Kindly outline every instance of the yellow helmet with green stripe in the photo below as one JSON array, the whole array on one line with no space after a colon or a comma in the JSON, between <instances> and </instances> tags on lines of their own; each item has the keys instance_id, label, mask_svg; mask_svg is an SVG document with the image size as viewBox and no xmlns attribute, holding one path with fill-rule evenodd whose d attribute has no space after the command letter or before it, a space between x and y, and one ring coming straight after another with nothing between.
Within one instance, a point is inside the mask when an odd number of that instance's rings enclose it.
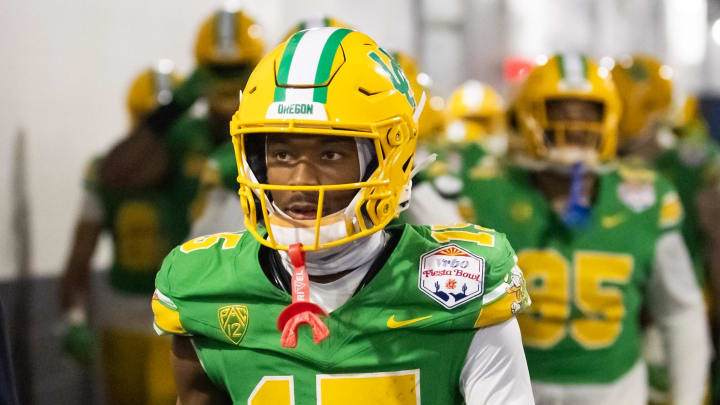
<instances>
[{"instance_id":1,"label":"yellow helmet with green stripe","mask_svg":"<svg viewBox=\"0 0 720 405\"><path fill-rule=\"evenodd\" d=\"M128 91L126 99L127 107L130 117L132 126L134 126L148 114L158 107L170 103L173 97L173 89L180 83L181 79L180 75L176 72L172 61L163 58L151 67L142 71L133 81Z\"/></svg>"},{"instance_id":2,"label":"yellow helmet with green stripe","mask_svg":"<svg viewBox=\"0 0 720 405\"><path fill-rule=\"evenodd\" d=\"M535 160L565 165L581 162L591 166L602 163L614 158L617 145L617 128L621 110L621 106L618 94L608 69L597 66L595 62L580 54L557 54L548 60L545 64L536 66L529 75L519 93L515 105L515 111L517 122L525 144L524 153ZM581 103L592 107L596 113L590 118L566 116L558 117L548 113L564 103Z\"/></svg>"},{"instance_id":3,"label":"yellow helmet with green stripe","mask_svg":"<svg viewBox=\"0 0 720 405\"><path fill-rule=\"evenodd\" d=\"M319 28L298 32L263 58L253 72L243 93L239 108L230 124L239 172L240 194L247 229L263 244L274 249L289 249L275 239L273 231L279 218L266 193L270 190L283 190L318 193L318 206L322 205L327 190L358 190L348 208L336 215L314 218L311 223L294 225L316 233L315 243L303 246L305 250L324 249L354 240L382 229L395 217L409 187L417 134L417 116L419 112L412 89L402 70L392 57L365 34L345 28ZM284 134L288 136L324 135L365 139L372 144L372 153L377 164L357 183L308 186L267 184L261 165L254 165L254 145L265 134ZM343 235L332 240L318 237L322 227L331 222L343 226ZM265 237L259 230L258 216L264 223L268 233Z\"/></svg>"},{"instance_id":4,"label":"yellow helmet with green stripe","mask_svg":"<svg viewBox=\"0 0 720 405\"><path fill-rule=\"evenodd\" d=\"M201 66L221 66L245 64L251 66L256 64L261 58L264 52L264 44L261 38L262 31L259 25L251 18L241 11L236 9L223 8L217 11L203 22L197 34L195 45L195 53L196 63Z\"/></svg>"}]
</instances>

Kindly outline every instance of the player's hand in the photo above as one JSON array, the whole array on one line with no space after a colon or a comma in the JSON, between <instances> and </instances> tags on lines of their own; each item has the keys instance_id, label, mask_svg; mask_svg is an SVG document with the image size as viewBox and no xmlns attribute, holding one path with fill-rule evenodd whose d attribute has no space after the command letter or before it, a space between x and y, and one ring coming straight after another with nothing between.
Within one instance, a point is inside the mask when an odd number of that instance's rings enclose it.
<instances>
[{"instance_id":1,"label":"player's hand","mask_svg":"<svg viewBox=\"0 0 720 405\"><path fill-rule=\"evenodd\" d=\"M93 359L94 345L94 338L92 332L83 316L81 317L71 313L66 318L60 328L59 332L61 343L61 348L63 355L69 358L81 366L85 368L89 367Z\"/></svg>"}]
</instances>

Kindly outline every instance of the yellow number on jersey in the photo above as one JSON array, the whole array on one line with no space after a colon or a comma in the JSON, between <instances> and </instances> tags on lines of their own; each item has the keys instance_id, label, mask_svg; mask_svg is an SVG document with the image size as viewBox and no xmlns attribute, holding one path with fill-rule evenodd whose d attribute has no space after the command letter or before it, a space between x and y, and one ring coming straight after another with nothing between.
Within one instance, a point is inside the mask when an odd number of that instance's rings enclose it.
<instances>
[{"instance_id":1,"label":"yellow number on jersey","mask_svg":"<svg viewBox=\"0 0 720 405\"><path fill-rule=\"evenodd\" d=\"M135 272L153 270L159 267L166 252L162 240L160 232L160 222L156 208L150 203L138 201L125 202L120 206L115 216L115 239L118 264L122 267Z\"/></svg>"},{"instance_id":2,"label":"yellow number on jersey","mask_svg":"<svg viewBox=\"0 0 720 405\"><path fill-rule=\"evenodd\" d=\"M525 250L518 255L518 265L523 269L533 304L530 310L517 316L521 327L524 343L531 347L548 348L554 346L568 334L583 347L590 349L602 348L611 345L618 337L622 329L622 321L625 315L621 286L629 281L633 267L633 257L626 254L613 254L586 251L576 252L573 267L556 250ZM574 320L568 324L572 302L583 312L584 317ZM570 296L570 280L574 280L574 296Z\"/></svg>"},{"instance_id":3,"label":"yellow number on jersey","mask_svg":"<svg viewBox=\"0 0 720 405\"><path fill-rule=\"evenodd\" d=\"M261 379L252 392L248 399L248 405L294 405L294 384L292 376L266 376Z\"/></svg>"},{"instance_id":4,"label":"yellow number on jersey","mask_svg":"<svg viewBox=\"0 0 720 405\"><path fill-rule=\"evenodd\" d=\"M599 348L606 347L612 344L620 333L625 312L622 293L618 285L624 285L629 281L633 266L633 257L626 254L603 254L595 252L577 252L574 258L576 270L575 302L585 315L583 319L575 320L571 326L571 334L576 341L586 348Z\"/></svg>"},{"instance_id":5,"label":"yellow number on jersey","mask_svg":"<svg viewBox=\"0 0 720 405\"><path fill-rule=\"evenodd\" d=\"M198 250L207 249L215 245L221 239L223 239L222 249L231 249L236 247L242 237L242 233L219 233L211 235L199 237L186 242L181 246L180 250L184 253L189 253Z\"/></svg>"},{"instance_id":6,"label":"yellow number on jersey","mask_svg":"<svg viewBox=\"0 0 720 405\"><path fill-rule=\"evenodd\" d=\"M416 405L420 404L419 391L419 369L393 372L329 375L316 375L317 393L318 397L316 402L320 405L363 405L367 404L386 405ZM294 405L293 376L267 376L262 378L251 394L248 400L248 405Z\"/></svg>"},{"instance_id":7,"label":"yellow number on jersey","mask_svg":"<svg viewBox=\"0 0 720 405\"><path fill-rule=\"evenodd\" d=\"M569 266L563 256L555 251L525 250L518 255L518 266L523 270L532 304L523 316L517 316L522 329L522 336L525 343L531 346L545 348L552 347L565 337L565 321L570 317L569 296L569 277L568 272Z\"/></svg>"},{"instance_id":8,"label":"yellow number on jersey","mask_svg":"<svg viewBox=\"0 0 720 405\"><path fill-rule=\"evenodd\" d=\"M457 224L450 226L442 226L438 225L432 226L431 236L438 242L443 243L454 240L476 243L477 245L493 247L495 236L490 232L493 230L477 225L473 225L473 229L481 232L473 232L460 230L471 225L467 224Z\"/></svg>"}]
</instances>

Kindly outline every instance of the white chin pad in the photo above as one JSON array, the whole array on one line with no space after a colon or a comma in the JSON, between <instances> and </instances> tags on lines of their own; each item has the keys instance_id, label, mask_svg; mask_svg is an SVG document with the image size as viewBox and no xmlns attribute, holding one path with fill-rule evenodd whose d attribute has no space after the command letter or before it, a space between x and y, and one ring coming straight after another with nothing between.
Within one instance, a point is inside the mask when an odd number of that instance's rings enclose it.
<instances>
[{"instance_id":1,"label":"white chin pad","mask_svg":"<svg viewBox=\"0 0 720 405\"><path fill-rule=\"evenodd\" d=\"M304 220L301 224L298 220L291 220L281 223L274 223L270 225L276 242L282 245L291 245L296 243L300 243L304 246L314 246L316 234L315 220ZM320 236L318 240L319 244L329 243L348 236L345 225L344 217L344 211L339 212L322 218L326 224L320 226L319 232ZM281 211L277 208L275 216Z\"/></svg>"}]
</instances>

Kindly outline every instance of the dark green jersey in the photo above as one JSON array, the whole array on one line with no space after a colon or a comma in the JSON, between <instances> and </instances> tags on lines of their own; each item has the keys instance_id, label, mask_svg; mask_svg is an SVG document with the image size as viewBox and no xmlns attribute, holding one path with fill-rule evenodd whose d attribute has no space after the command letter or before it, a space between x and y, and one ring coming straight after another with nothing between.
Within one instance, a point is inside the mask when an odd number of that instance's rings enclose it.
<instances>
[{"instance_id":1,"label":"dark green jersey","mask_svg":"<svg viewBox=\"0 0 720 405\"><path fill-rule=\"evenodd\" d=\"M426 181L431 183L438 193L446 198L457 199L462 190L464 181L471 177L488 177L497 174L497 166L492 163L497 163L497 158L488 155L478 143L468 143L466 144L454 144L441 148L437 148L428 151L437 155L436 161L427 168L419 173L414 180L415 185Z\"/></svg>"},{"instance_id":2,"label":"dark green jersey","mask_svg":"<svg viewBox=\"0 0 720 405\"><path fill-rule=\"evenodd\" d=\"M641 334L638 317L647 283L652 271L656 241L665 232L678 229L683 213L677 194L666 180L649 171L613 171L599 176L596 197L592 205L590 223L580 228L568 228L551 208L543 194L533 185L530 172L512 167L498 177L471 180L465 185L466 196L470 199L473 213L481 222L504 231L518 251L519 265L525 274L533 304L531 308L518 316L532 380L561 384L608 383L620 377L636 363L640 355Z\"/></svg>"},{"instance_id":3,"label":"dark green jersey","mask_svg":"<svg viewBox=\"0 0 720 405\"><path fill-rule=\"evenodd\" d=\"M85 187L99 198L104 212L103 226L111 233L113 244L113 261L110 273L111 286L125 292L146 294L153 290L155 274L163 259L172 248L185 239L189 231L191 204L198 186L200 171L211 145L206 134L196 131L197 127L193 122L190 126L188 121L181 120L175 124L166 138L169 152L169 174L161 184L131 192L119 192L109 189L99 182L97 172L102 158L96 159L90 164L86 174Z\"/></svg>"},{"instance_id":4,"label":"dark green jersey","mask_svg":"<svg viewBox=\"0 0 720 405\"><path fill-rule=\"evenodd\" d=\"M212 188L219 187L236 193L239 187L237 180L238 173L234 150L232 142L227 142L214 150L209 156L205 169L204 167L202 178L203 188Z\"/></svg>"},{"instance_id":5,"label":"dark green jersey","mask_svg":"<svg viewBox=\"0 0 720 405\"><path fill-rule=\"evenodd\" d=\"M692 257L696 276L701 284L704 279L703 266L707 256L707 250L703 233L700 228L696 200L698 193L707 187L717 183L718 174L720 174L720 149L716 142L703 133L694 133L679 139L676 146L665 151L656 159L655 164L658 170L672 181L678 191L681 200L686 211L686 219L683 224L682 231Z\"/></svg>"},{"instance_id":6,"label":"dark green jersey","mask_svg":"<svg viewBox=\"0 0 720 405\"><path fill-rule=\"evenodd\" d=\"M314 344L309 327L300 327L297 348L284 348L275 324L279 314L291 301L290 295L269 281L258 259L261 244L248 233L217 234L192 240L177 248L167 257L156 279L156 292L153 303L156 327L171 333L192 335L199 358L211 380L227 391L235 404L413 404L423 403L436 404L463 403L459 388L460 372L476 328L498 323L511 318L527 301L522 275L515 265L515 255L504 235L478 226L430 227L397 224L386 227L396 244L373 278L325 320L331 335L319 344Z\"/></svg>"}]
</instances>

